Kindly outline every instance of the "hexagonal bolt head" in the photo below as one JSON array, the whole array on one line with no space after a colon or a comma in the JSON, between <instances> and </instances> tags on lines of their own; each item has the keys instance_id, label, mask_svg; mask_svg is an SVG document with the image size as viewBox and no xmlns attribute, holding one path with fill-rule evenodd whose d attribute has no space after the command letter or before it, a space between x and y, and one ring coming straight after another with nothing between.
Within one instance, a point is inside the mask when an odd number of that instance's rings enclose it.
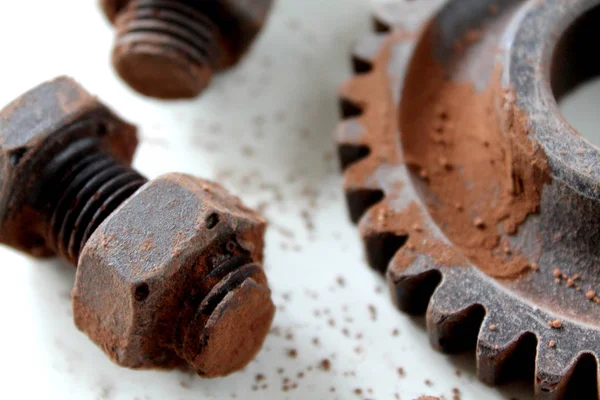
<instances>
[{"instance_id":1,"label":"hexagonal bolt head","mask_svg":"<svg viewBox=\"0 0 600 400\"><path fill-rule=\"evenodd\" d=\"M100 0L101 6L110 21L114 24L117 36L112 57L115 68L121 77L134 89L144 95L165 99L191 98L197 96L209 83L213 73L236 64L247 51L264 24L274 0L225 0L203 1L181 0Z\"/></svg>"},{"instance_id":2,"label":"hexagonal bolt head","mask_svg":"<svg viewBox=\"0 0 600 400\"><path fill-rule=\"evenodd\" d=\"M57 252L56 245L45 240L50 228L46 215L50 210L43 192L48 189L40 175L52 159L71 143L84 138L95 140L119 162L125 165L130 164L138 142L135 127L117 116L70 78L62 77L40 85L24 94L0 111L0 242L34 256L51 256Z\"/></svg>"},{"instance_id":3,"label":"hexagonal bolt head","mask_svg":"<svg viewBox=\"0 0 600 400\"><path fill-rule=\"evenodd\" d=\"M119 364L133 368L177 365L184 359L202 376L210 377L224 375L244 367L258 352L270 327L274 311L264 273L257 262L262 260L265 221L254 212L245 208L238 199L229 195L218 185L184 175L170 174L154 180L144 186L101 225L88 242L80 258L73 298L76 325L85 332Z\"/></svg>"},{"instance_id":4,"label":"hexagonal bolt head","mask_svg":"<svg viewBox=\"0 0 600 400\"><path fill-rule=\"evenodd\" d=\"M184 175L171 174L149 182L129 167L137 143L135 127L117 117L69 78L60 78L39 86L21 97L0 112L0 242L36 256L59 254L78 265L73 302L75 323L118 364L132 368L171 367L189 364L202 376L210 377L228 374L245 366L258 352L270 328L275 310L261 262L263 258L265 220L244 206L239 199L230 195L219 185Z\"/></svg>"}]
</instances>

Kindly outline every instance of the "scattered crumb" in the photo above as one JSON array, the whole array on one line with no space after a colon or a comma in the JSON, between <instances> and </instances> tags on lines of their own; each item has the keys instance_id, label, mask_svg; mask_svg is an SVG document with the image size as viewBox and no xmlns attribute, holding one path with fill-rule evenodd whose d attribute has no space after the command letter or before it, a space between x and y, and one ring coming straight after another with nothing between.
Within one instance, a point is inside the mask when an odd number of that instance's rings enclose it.
<instances>
[{"instance_id":1,"label":"scattered crumb","mask_svg":"<svg viewBox=\"0 0 600 400\"><path fill-rule=\"evenodd\" d=\"M550 348L554 348L556 345L556 341L554 340L550 340L548 344L548 345Z\"/></svg>"},{"instance_id":2,"label":"scattered crumb","mask_svg":"<svg viewBox=\"0 0 600 400\"><path fill-rule=\"evenodd\" d=\"M481 229L485 228L485 224L484 220L480 217L476 217L473 222L474 226L480 229Z\"/></svg>"},{"instance_id":3,"label":"scattered crumb","mask_svg":"<svg viewBox=\"0 0 600 400\"><path fill-rule=\"evenodd\" d=\"M553 320L548 323L550 327L554 329L558 329L562 328L562 321L557 319Z\"/></svg>"},{"instance_id":4,"label":"scattered crumb","mask_svg":"<svg viewBox=\"0 0 600 400\"><path fill-rule=\"evenodd\" d=\"M331 363L329 359L325 359L321 361L319 366L320 366L321 369L325 371L330 371L331 365Z\"/></svg>"},{"instance_id":5,"label":"scattered crumb","mask_svg":"<svg viewBox=\"0 0 600 400\"><path fill-rule=\"evenodd\" d=\"M536 263L532 263L531 265L531 269L534 271L538 271L539 269L538 264Z\"/></svg>"},{"instance_id":6,"label":"scattered crumb","mask_svg":"<svg viewBox=\"0 0 600 400\"><path fill-rule=\"evenodd\" d=\"M596 295L596 292L594 290L590 290L586 292L586 297L588 300L592 300Z\"/></svg>"},{"instance_id":7,"label":"scattered crumb","mask_svg":"<svg viewBox=\"0 0 600 400\"><path fill-rule=\"evenodd\" d=\"M557 268L553 270L553 276L556 278L560 278L562 274L561 275L561 271Z\"/></svg>"},{"instance_id":8,"label":"scattered crumb","mask_svg":"<svg viewBox=\"0 0 600 400\"><path fill-rule=\"evenodd\" d=\"M297 356L298 354L296 349L289 349L287 352L288 357L293 359L297 358Z\"/></svg>"},{"instance_id":9,"label":"scattered crumb","mask_svg":"<svg viewBox=\"0 0 600 400\"><path fill-rule=\"evenodd\" d=\"M377 310L375 306L373 305L369 305L368 307L370 315L370 318L372 321L376 321L377 319Z\"/></svg>"},{"instance_id":10,"label":"scattered crumb","mask_svg":"<svg viewBox=\"0 0 600 400\"><path fill-rule=\"evenodd\" d=\"M459 389L458 388L454 388L452 389L453 395L453 400L461 400L461 394Z\"/></svg>"},{"instance_id":11,"label":"scattered crumb","mask_svg":"<svg viewBox=\"0 0 600 400\"><path fill-rule=\"evenodd\" d=\"M489 326L489 330L491 331L495 331L496 329L496 325L494 324L490 324Z\"/></svg>"}]
</instances>

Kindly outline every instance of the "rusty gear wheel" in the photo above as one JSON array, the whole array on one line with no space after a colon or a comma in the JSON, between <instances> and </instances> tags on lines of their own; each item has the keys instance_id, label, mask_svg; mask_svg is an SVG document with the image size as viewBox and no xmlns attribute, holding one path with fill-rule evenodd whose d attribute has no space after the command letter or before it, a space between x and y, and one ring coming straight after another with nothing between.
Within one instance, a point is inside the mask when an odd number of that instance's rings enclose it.
<instances>
[{"instance_id":1,"label":"rusty gear wheel","mask_svg":"<svg viewBox=\"0 0 600 400\"><path fill-rule=\"evenodd\" d=\"M598 356L600 352L600 258L600 150L577 133L562 117L556 102L576 85L600 73L600 63L595 45L600 19L600 0L452 0L401 1L378 8L375 17L375 33L358 42L353 55L354 77L341 88L342 121L336 133L351 218L359 224L370 265L387 276L395 303L401 310L415 315L426 312L428 332L432 346L445 352L458 352L476 346L478 378L489 384L534 377L536 399L598 399Z\"/></svg>"}]
</instances>

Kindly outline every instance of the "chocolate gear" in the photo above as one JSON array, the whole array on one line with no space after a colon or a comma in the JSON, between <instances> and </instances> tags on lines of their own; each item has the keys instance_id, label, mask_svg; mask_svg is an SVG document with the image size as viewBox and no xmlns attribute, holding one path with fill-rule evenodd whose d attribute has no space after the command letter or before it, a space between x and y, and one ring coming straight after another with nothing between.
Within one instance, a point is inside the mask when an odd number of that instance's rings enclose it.
<instances>
[{"instance_id":1,"label":"chocolate gear","mask_svg":"<svg viewBox=\"0 0 600 400\"><path fill-rule=\"evenodd\" d=\"M355 77L342 87L341 102L344 119L337 132L341 164L345 172L345 188L352 220L359 222L370 265L386 274L397 306L410 314L427 313L427 330L433 346L447 353L477 347L478 378L489 384L534 376L536 399L598 398L598 373L600 301L593 291L600 289L598 241L600 237L600 170L598 149L581 137L561 116L556 101L575 86L600 71L590 39L600 18L599 0L498 1L478 0L435 1L421 2L400 1L377 9L374 34L359 42L354 53Z\"/></svg>"}]
</instances>

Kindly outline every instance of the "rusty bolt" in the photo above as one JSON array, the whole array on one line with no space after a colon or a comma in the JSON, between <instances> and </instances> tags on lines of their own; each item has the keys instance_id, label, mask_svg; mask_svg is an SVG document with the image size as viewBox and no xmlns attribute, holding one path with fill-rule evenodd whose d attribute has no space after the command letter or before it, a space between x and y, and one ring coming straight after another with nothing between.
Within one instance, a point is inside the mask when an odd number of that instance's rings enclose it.
<instances>
[{"instance_id":1,"label":"rusty bolt","mask_svg":"<svg viewBox=\"0 0 600 400\"><path fill-rule=\"evenodd\" d=\"M258 352L270 327L274 312L266 277L261 267L265 221L217 184L181 174L170 174L148 181L129 166L137 145L136 128L122 120L67 77L40 85L22 96L0 112L0 242L35 256L60 255L77 266L73 305L75 323L118 364L131 368L174 367L189 364L202 376L211 377L225 375L244 367Z\"/></svg>"},{"instance_id":2,"label":"rusty bolt","mask_svg":"<svg viewBox=\"0 0 600 400\"><path fill-rule=\"evenodd\" d=\"M214 72L222 70L236 64L249 48L264 24L273 0L213 0L209 1L191 0L101 0L102 9L115 27L116 35L112 58L115 68L120 76L134 89L144 95L164 99L191 98L197 96L209 83Z\"/></svg>"}]
</instances>

